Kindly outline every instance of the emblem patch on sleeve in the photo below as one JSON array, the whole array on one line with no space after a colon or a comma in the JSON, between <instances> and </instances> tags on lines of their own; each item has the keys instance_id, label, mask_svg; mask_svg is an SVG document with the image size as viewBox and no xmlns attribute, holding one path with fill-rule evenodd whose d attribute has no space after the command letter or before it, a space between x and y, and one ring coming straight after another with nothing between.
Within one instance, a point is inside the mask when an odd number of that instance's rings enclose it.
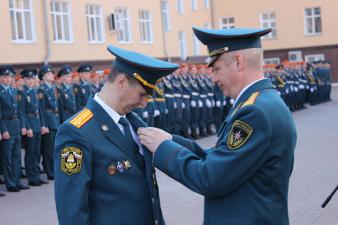
<instances>
[{"instance_id":1,"label":"emblem patch on sleeve","mask_svg":"<svg viewBox=\"0 0 338 225\"><path fill-rule=\"evenodd\" d=\"M253 133L253 129L251 126L244 122L240 120L236 120L233 124L233 125L227 139L227 143L229 150L236 150L243 146L247 141L252 134Z\"/></svg>"},{"instance_id":2,"label":"emblem patch on sleeve","mask_svg":"<svg viewBox=\"0 0 338 225\"><path fill-rule=\"evenodd\" d=\"M71 175L80 172L81 170L83 156L82 152L79 148L73 147L65 147L61 152L61 170L68 175Z\"/></svg>"}]
</instances>

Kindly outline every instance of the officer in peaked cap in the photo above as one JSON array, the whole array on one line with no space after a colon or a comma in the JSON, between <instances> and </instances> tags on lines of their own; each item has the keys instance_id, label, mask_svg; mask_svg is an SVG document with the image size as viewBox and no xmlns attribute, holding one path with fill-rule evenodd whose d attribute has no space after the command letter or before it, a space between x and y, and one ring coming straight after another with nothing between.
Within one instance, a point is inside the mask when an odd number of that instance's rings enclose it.
<instances>
[{"instance_id":1,"label":"officer in peaked cap","mask_svg":"<svg viewBox=\"0 0 338 225\"><path fill-rule=\"evenodd\" d=\"M76 113L76 102L72 84L72 69L69 65L65 65L58 71L57 76L61 81L61 83L58 89L58 90L60 97L59 102L60 114L60 118L61 122L63 122Z\"/></svg>"},{"instance_id":2,"label":"officer in peaked cap","mask_svg":"<svg viewBox=\"0 0 338 225\"><path fill-rule=\"evenodd\" d=\"M296 138L296 130L291 113L272 85L271 81L263 77L262 62L262 53L260 37L270 32L272 30L256 29L244 29L236 28L220 30L193 28L198 39L207 46L211 58L209 66L213 67L213 71L210 75L213 82L219 85L224 95L229 96L235 99L234 105L220 129L215 146L211 149L204 149L194 142L177 136L173 136L156 128L139 128L138 132L141 143L154 153L153 162L155 166L192 190L205 196L204 225L251 224L278 225L288 225L288 190L289 178L292 171Z\"/></svg>"},{"instance_id":3,"label":"officer in peaked cap","mask_svg":"<svg viewBox=\"0 0 338 225\"><path fill-rule=\"evenodd\" d=\"M56 132L60 124L59 109L59 103L57 89L54 83L55 82L54 71L50 65L43 65L39 71L39 77L43 82L38 89L41 113L42 120L44 121L44 125L42 128L42 134L41 151L43 160L42 163L45 171L49 180L53 180L54 178L53 163L54 165L53 156L53 152Z\"/></svg>"},{"instance_id":4,"label":"officer in peaked cap","mask_svg":"<svg viewBox=\"0 0 338 225\"><path fill-rule=\"evenodd\" d=\"M20 181L21 165L21 135L26 135L25 119L22 108L18 106L21 105L21 99L18 97L16 89L11 86L13 77L15 74L14 68L10 65L0 66L0 129L2 137L0 144L0 151L2 155L2 163L6 187L9 192L17 192L23 189L28 189L29 187L22 185Z\"/></svg>"},{"instance_id":5,"label":"officer in peaked cap","mask_svg":"<svg viewBox=\"0 0 338 225\"><path fill-rule=\"evenodd\" d=\"M121 49L114 46L109 46L108 51L116 56L111 72L100 92L89 98L85 108L61 125L57 133L55 151L55 196L57 213L60 225L76 224L81 225L123 224L134 225L145 224L150 225L165 224L161 212L158 189L150 152L140 145L136 135L136 130L141 126L145 126L141 118L131 111L136 108L143 107L147 104L147 96L153 92L157 80L177 69L178 65L169 63L134 52Z\"/></svg>"},{"instance_id":6,"label":"officer in peaked cap","mask_svg":"<svg viewBox=\"0 0 338 225\"><path fill-rule=\"evenodd\" d=\"M76 106L77 111L82 109L82 108L86 106L88 98L92 94L91 82L90 77L91 79L91 75L90 73L93 67L92 65L88 64L81 64L78 69L77 71L79 75L80 79L79 84L74 84L74 89L76 100L77 108Z\"/></svg>"},{"instance_id":7,"label":"officer in peaked cap","mask_svg":"<svg viewBox=\"0 0 338 225\"><path fill-rule=\"evenodd\" d=\"M41 120L40 105L39 101L37 88L35 86L35 78L38 74L36 69L32 68L28 68L19 73L23 76L24 84L21 93L25 116L27 133L25 137L25 159L24 157L26 176L27 174L28 184L31 186L39 186L42 184L47 184L48 182L44 180L40 177L40 167L41 145L41 129L44 125L44 120Z\"/></svg>"},{"instance_id":8,"label":"officer in peaked cap","mask_svg":"<svg viewBox=\"0 0 338 225\"><path fill-rule=\"evenodd\" d=\"M43 76L47 73L50 72L54 73L54 72L51 65L47 64L45 65L43 65L40 69L38 73L38 76L40 80L43 80Z\"/></svg>"}]
</instances>

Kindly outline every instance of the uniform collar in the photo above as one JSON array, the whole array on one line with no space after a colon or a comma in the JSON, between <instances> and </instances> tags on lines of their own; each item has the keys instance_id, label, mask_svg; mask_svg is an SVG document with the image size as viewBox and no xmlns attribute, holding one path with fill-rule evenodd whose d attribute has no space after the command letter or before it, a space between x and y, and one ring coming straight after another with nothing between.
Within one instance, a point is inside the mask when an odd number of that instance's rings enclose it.
<instances>
[{"instance_id":1,"label":"uniform collar","mask_svg":"<svg viewBox=\"0 0 338 225\"><path fill-rule=\"evenodd\" d=\"M7 91L10 87L10 86L2 84L0 85Z\"/></svg>"},{"instance_id":2,"label":"uniform collar","mask_svg":"<svg viewBox=\"0 0 338 225\"><path fill-rule=\"evenodd\" d=\"M119 114L112 108L105 103L98 95L99 94L95 94L94 99L104 110L111 118L117 125L119 121L122 116Z\"/></svg>"},{"instance_id":3,"label":"uniform collar","mask_svg":"<svg viewBox=\"0 0 338 225\"><path fill-rule=\"evenodd\" d=\"M266 78L264 78L259 80L258 80L250 84L242 90L240 94L236 99L235 104L234 102L233 109L234 109L242 102L249 98L250 97L252 93L266 89L273 88L273 86L270 80Z\"/></svg>"},{"instance_id":4,"label":"uniform collar","mask_svg":"<svg viewBox=\"0 0 338 225\"><path fill-rule=\"evenodd\" d=\"M243 88L237 97L234 103L235 106L236 104L238 101L238 100L241 96L249 87L262 80L266 78L264 78L254 81Z\"/></svg>"}]
</instances>

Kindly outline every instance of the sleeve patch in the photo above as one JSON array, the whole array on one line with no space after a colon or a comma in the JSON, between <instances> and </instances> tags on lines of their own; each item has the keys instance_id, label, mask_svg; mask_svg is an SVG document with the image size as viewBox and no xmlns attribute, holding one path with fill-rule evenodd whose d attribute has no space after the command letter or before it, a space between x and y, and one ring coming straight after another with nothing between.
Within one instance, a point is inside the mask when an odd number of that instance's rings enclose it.
<instances>
[{"instance_id":1,"label":"sleeve patch","mask_svg":"<svg viewBox=\"0 0 338 225\"><path fill-rule=\"evenodd\" d=\"M227 139L227 145L230 151L235 150L236 150L243 146L247 141L252 134L253 132L253 128L248 124L240 120L236 120L233 124L230 132Z\"/></svg>"},{"instance_id":2,"label":"sleeve patch","mask_svg":"<svg viewBox=\"0 0 338 225\"><path fill-rule=\"evenodd\" d=\"M78 128L80 128L90 120L93 116L93 113L88 109L86 108L84 109L69 122Z\"/></svg>"},{"instance_id":3,"label":"sleeve patch","mask_svg":"<svg viewBox=\"0 0 338 225\"><path fill-rule=\"evenodd\" d=\"M82 151L78 148L74 147L65 147L61 152L61 170L68 175L71 175L80 172L81 170L82 163L83 157Z\"/></svg>"}]
</instances>

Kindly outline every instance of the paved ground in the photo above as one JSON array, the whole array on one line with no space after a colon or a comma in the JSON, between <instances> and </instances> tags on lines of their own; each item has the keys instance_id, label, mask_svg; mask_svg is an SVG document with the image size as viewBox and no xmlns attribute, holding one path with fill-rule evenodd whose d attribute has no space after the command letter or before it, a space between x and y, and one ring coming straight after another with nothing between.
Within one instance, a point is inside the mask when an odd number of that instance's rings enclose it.
<instances>
[{"instance_id":1,"label":"paved ground","mask_svg":"<svg viewBox=\"0 0 338 225\"><path fill-rule=\"evenodd\" d=\"M290 185L289 204L290 219L291 225L338 225L338 193L324 210L320 206L322 202L338 183L338 88L336 87L333 92L333 101L316 106L294 113L298 134L295 165ZM7 193L6 197L0 199L0 225L57 225L54 201L53 196L53 184L51 183L41 187L36 187L29 190L18 193ZM193 193L181 185L159 172L158 177L161 194L161 198L164 215L168 225L197 225L202 223L203 207L203 197ZM213 136L199 141L201 145L208 146L215 141ZM4 185L0 185L0 191L5 191Z\"/></svg>"}]
</instances>

